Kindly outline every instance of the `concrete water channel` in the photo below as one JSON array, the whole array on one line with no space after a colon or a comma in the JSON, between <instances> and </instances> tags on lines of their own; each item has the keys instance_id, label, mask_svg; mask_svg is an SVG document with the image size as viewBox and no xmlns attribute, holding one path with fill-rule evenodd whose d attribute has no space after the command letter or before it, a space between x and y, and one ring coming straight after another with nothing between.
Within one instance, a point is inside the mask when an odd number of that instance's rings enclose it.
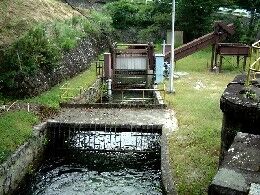
<instances>
[{"instance_id":1,"label":"concrete water channel","mask_svg":"<svg viewBox=\"0 0 260 195\"><path fill-rule=\"evenodd\" d=\"M44 159L40 165L38 171L28 180L26 185L20 188L16 194L174 194L173 183L169 166L167 143L167 137L176 126L174 114L171 110L161 109L89 109L65 109L58 117L47 122L47 135L49 142L45 152Z\"/></svg>"},{"instance_id":2,"label":"concrete water channel","mask_svg":"<svg viewBox=\"0 0 260 195\"><path fill-rule=\"evenodd\" d=\"M160 92L154 85L153 75L157 75L155 81L162 79L162 69L157 68L157 73L154 73L154 61L153 46L149 44L131 45L127 44L120 48L115 47L110 53L106 53L101 77L87 91L81 91L81 96L62 104L61 112L56 118L49 120L43 125L35 129L35 134L43 141L37 142L37 146L19 150L24 152L19 156L20 160L10 162L13 168L7 167L3 180L6 186L3 192L12 192L16 194L114 194L176 194L172 176L168 151L168 138L173 131L177 129L177 122L173 110L167 110ZM7 170L12 168L21 178L29 169L30 174L19 187L13 190L17 183L17 178ZM163 60L156 60L156 66L163 67ZM33 161L39 159L31 170L29 161ZM102 89L104 85L107 85L105 94ZM104 103L104 96L108 97ZM21 167L26 164L27 169ZM18 173L21 168L23 174ZM157 74L159 70L161 75Z\"/></svg>"},{"instance_id":3,"label":"concrete water channel","mask_svg":"<svg viewBox=\"0 0 260 195\"><path fill-rule=\"evenodd\" d=\"M167 109L119 108L100 109L86 108L63 109L62 113L54 119L48 120L45 127L48 143L45 147L44 156L43 160L39 164L36 172L26 179L25 185L19 187L13 194L175 194L174 185L169 162L167 142L167 137L177 126L176 120L172 111Z\"/></svg>"}]
</instances>

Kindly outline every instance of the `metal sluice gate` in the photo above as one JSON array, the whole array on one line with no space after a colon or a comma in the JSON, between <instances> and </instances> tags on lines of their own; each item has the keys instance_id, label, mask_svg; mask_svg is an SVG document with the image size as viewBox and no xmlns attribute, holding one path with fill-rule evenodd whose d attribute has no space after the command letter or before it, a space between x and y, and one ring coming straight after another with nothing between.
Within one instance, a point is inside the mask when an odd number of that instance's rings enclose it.
<instances>
[{"instance_id":1,"label":"metal sluice gate","mask_svg":"<svg viewBox=\"0 0 260 195\"><path fill-rule=\"evenodd\" d=\"M122 125L100 124L79 124L57 123L50 123L48 126L48 138L50 143L55 149L59 149L83 151L115 152L123 152L146 153L156 153L160 152L160 139L162 131L162 127L159 125Z\"/></svg>"}]
</instances>

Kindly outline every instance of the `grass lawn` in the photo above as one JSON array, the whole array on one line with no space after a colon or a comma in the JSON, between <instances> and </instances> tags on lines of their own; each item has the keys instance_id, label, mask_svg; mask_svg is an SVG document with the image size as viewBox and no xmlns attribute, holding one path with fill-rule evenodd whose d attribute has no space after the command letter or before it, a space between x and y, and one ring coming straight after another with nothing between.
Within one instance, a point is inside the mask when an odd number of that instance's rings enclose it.
<instances>
[{"instance_id":1,"label":"grass lawn","mask_svg":"<svg viewBox=\"0 0 260 195\"><path fill-rule=\"evenodd\" d=\"M220 134L222 122L222 113L219 107L219 100L226 86L240 71L234 66L226 62L223 67L224 73L217 74L209 72L207 68L210 62L211 51L207 49L196 53L177 62L176 71L184 71L190 74L174 81L175 94L167 94L166 99L166 103L176 112L176 116L178 120L179 129L173 133L169 140L171 164L175 179L177 182L177 189L180 195L193 194L207 194L207 188L211 181L217 170L219 152L220 148Z\"/></svg>"},{"instance_id":2,"label":"grass lawn","mask_svg":"<svg viewBox=\"0 0 260 195\"><path fill-rule=\"evenodd\" d=\"M22 144L31 137L32 133L32 126L40 122L39 118L35 114L31 112L21 111L16 111L12 112L7 112L1 115L0 116L0 163L2 162L13 152ZM59 102L60 88L65 82L54 87L50 90L44 93L39 96L29 99L24 100L20 100L20 101L37 103L52 107L59 107ZM68 87L77 88L83 86L87 87L91 85L96 79L95 65L92 65L89 69L80 74L73 78L68 81ZM75 91L73 95L77 95L77 91Z\"/></svg>"},{"instance_id":3,"label":"grass lawn","mask_svg":"<svg viewBox=\"0 0 260 195\"><path fill-rule=\"evenodd\" d=\"M63 92L60 89L60 87L64 85L66 82L68 83L67 87L70 88L78 88L82 87L87 88L91 86L93 84L97 77L96 76L96 69L94 63L89 69L83 72L75 77L56 86L51 89L52 90L47 91L36 97L24 100L26 102L36 103L41 104L52 107L59 107L60 98L60 94ZM72 95L76 96L79 92L78 90L74 90L73 92L72 90Z\"/></svg>"},{"instance_id":4,"label":"grass lawn","mask_svg":"<svg viewBox=\"0 0 260 195\"><path fill-rule=\"evenodd\" d=\"M38 119L33 113L31 113L23 111L18 111L16 112L8 112L1 116L0 117L0 163L2 163L11 153L15 151L16 148L24 143L32 134L32 126L40 121Z\"/></svg>"},{"instance_id":5,"label":"grass lawn","mask_svg":"<svg viewBox=\"0 0 260 195\"><path fill-rule=\"evenodd\" d=\"M13 1L7 0L1 0L0 3L0 45L5 44L9 44L11 43L23 34L34 25L40 22L47 22L72 18L75 15L81 15L77 11L73 10L70 6L60 1L54 0L43 0L39 1L31 0L17 0Z\"/></svg>"}]
</instances>

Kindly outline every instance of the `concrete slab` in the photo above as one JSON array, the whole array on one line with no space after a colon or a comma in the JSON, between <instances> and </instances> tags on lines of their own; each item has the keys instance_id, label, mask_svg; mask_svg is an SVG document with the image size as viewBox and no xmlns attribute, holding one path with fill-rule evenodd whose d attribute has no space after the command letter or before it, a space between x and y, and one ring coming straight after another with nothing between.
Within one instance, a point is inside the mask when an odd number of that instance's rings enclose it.
<instances>
[{"instance_id":1,"label":"concrete slab","mask_svg":"<svg viewBox=\"0 0 260 195\"><path fill-rule=\"evenodd\" d=\"M260 193L260 184L258 184L252 183L250 188L249 195L259 195Z\"/></svg>"},{"instance_id":2,"label":"concrete slab","mask_svg":"<svg viewBox=\"0 0 260 195\"><path fill-rule=\"evenodd\" d=\"M256 135L245 133L239 132L236 136L233 143L228 151L228 152L219 168L218 172L214 178L209 188L209 194L248 194L250 187L251 183L260 184L260 135Z\"/></svg>"},{"instance_id":3,"label":"concrete slab","mask_svg":"<svg viewBox=\"0 0 260 195\"><path fill-rule=\"evenodd\" d=\"M170 133L177 129L177 120L172 110L162 109L117 109L113 108L111 109L64 109L58 117L49 121L51 122L68 123L72 123L105 124L109 124L122 125L126 124L131 125L163 125L166 132L166 134Z\"/></svg>"}]
</instances>

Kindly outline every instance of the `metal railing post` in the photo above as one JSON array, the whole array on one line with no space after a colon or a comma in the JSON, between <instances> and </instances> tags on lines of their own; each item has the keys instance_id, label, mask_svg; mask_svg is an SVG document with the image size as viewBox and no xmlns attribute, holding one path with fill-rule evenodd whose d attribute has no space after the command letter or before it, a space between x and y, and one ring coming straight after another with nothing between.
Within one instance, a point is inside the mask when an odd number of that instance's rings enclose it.
<instances>
[{"instance_id":1,"label":"metal railing post","mask_svg":"<svg viewBox=\"0 0 260 195\"><path fill-rule=\"evenodd\" d=\"M248 72L246 83L246 86L249 86L250 84L251 77L254 77L251 79L256 79L256 74L259 73L260 73L260 58L259 54L260 46L260 40L258 41L253 44L252 45L251 53L250 58L250 66ZM251 65L251 60L254 54L255 54L255 59L253 63Z\"/></svg>"},{"instance_id":2,"label":"metal railing post","mask_svg":"<svg viewBox=\"0 0 260 195\"><path fill-rule=\"evenodd\" d=\"M164 83L164 101L166 97L166 87Z\"/></svg>"}]
</instances>

